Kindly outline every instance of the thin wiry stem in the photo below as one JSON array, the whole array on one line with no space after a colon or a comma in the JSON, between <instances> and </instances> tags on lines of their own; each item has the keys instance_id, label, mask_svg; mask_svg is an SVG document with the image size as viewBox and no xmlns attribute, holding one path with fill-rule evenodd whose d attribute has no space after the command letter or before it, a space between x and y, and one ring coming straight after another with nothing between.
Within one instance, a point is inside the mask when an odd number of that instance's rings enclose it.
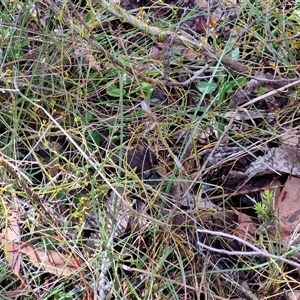
<instances>
[{"instance_id":1,"label":"thin wiry stem","mask_svg":"<svg viewBox=\"0 0 300 300\"><path fill-rule=\"evenodd\" d=\"M231 255L246 255L248 256L259 255L272 259L281 261L290 265L297 268L300 268L300 264L293 261L287 259L281 256L271 254L258 248L245 240L242 239L236 236L232 235L222 232L217 231L219 232L209 230L201 229L197 229L198 232L207 234L216 235L224 237L235 240L254 250L255 251L230 251L223 249L219 249L211 247L200 242L197 242L198 246L199 246L208 250L224 254Z\"/></svg>"}]
</instances>

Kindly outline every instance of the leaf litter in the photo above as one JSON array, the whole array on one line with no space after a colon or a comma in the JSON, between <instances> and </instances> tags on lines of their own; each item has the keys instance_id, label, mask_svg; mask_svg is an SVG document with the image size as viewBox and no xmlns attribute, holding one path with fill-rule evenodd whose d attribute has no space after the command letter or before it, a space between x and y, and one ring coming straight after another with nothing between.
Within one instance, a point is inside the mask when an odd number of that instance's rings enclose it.
<instances>
[{"instance_id":1,"label":"leaf litter","mask_svg":"<svg viewBox=\"0 0 300 300\"><path fill-rule=\"evenodd\" d=\"M10 266L14 272L18 277L21 277L20 271L20 267L23 260L24 259L21 254L25 254L33 265L37 268L55 275L70 276L74 274L78 269L80 264L76 264L73 260L72 255L67 255L63 254L58 251L54 250L45 250L41 248L37 248L29 243L24 243L21 241L20 230L18 220L18 213L13 210L9 211L8 226L7 230L3 229L2 234L1 243L5 250L7 254L7 259Z\"/></svg>"},{"instance_id":2,"label":"leaf litter","mask_svg":"<svg viewBox=\"0 0 300 300\"><path fill-rule=\"evenodd\" d=\"M2 76L3 86L15 85L13 91L4 89L2 111L15 109L23 116L17 130L20 137L13 142L18 158L8 152L4 141L1 145L2 165L12 179L10 183L18 193L17 199L29 214L10 210L1 241L6 251L8 264L17 277L24 278L26 270L19 268L26 260L38 270L53 275L53 288L56 276L79 277L81 286L87 287L85 276L94 282L83 292L78 291L79 299L91 299L91 290L100 299L132 297L136 299L150 293L152 298L159 299L209 297L216 299L222 295L230 299L261 299L266 296L273 299L289 299L291 294L286 287L297 293L299 274L295 272L287 280L286 271L297 271L299 173L298 132L299 121L297 101L299 52L293 39L281 40L280 17L286 14L295 17L296 6L288 1L283 3L270 2L267 10L262 2L252 16L250 2L243 5L232 1L166 1L160 2L125 0L115 4L101 1L95 5L98 16L74 3L66 3L63 10L50 0L35 3L36 16L25 23L29 30L25 39L32 40L30 31L34 30L37 40L43 41L45 31L51 51L43 51L45 45L26 41L27 50L22 45L18 77L25 78L35 69L38 75L30 87L38 103L47 113L28 102L22 107L8 105L18 92L25 99L23 81ZM27 233L33 225L37 238L42 238L45 227L55 236L57 228L63 228L66 241L74 241L87 260L86 265L57 241L57 250L38 247ZM5 48L8 54L2 61L3 69L9 72L17 54ZM6 113L3 117L3 139L9 142L7 120L11 116ZM67 108L69 95L76 99L76 114L71 113L72 105ZM298 35L291 21L286 29L292 37ZM278 52L289 58L289 63L273 56ZM59 39L66 30L71 32L72 38ZM53 27L58 39L52 40ZM51 19L54 12L60 22ZM45 216L37 224L37 215ZM100 272L90 272L99 266ZM275 265L278 273L271 273Z\"/></svg>"}]
</instances>

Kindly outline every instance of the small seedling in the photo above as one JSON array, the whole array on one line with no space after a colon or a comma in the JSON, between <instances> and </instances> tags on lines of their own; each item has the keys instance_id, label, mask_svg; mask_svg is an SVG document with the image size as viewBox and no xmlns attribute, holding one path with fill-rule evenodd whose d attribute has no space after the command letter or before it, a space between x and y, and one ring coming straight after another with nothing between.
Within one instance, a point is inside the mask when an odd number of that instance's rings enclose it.
<instances>
[{"instance_id":1,"label":"small seedling","mask_svg":"<svg viewBox=\"0 0 300 300\"><path fill-rule=\"evenodd\" d=\"M274 204L275 197L272 191L266 189L262 195L262 197L261 202L256 202L254 206L254 210L255 210L259 218L264 222L268 222L272 221L276 218L274 212L273 204Z\"/></svg>"}]
</instances>

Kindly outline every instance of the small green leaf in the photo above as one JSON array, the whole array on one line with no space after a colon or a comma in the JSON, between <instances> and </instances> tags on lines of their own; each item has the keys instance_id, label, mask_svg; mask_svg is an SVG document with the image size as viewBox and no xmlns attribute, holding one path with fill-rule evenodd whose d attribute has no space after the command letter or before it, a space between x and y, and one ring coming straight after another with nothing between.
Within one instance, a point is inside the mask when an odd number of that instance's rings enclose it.
<instances>
[{"instance_id":1,"label":"small green leaf","mask_svg":"<svg viewBox=\"0 0 300 300\"><path fill-rule=\"evenodd\" d=\"M247 81L248 80L244 77L240 77L236 79L225 83L225 84L222 85L223 92L230 93L232 93L234 88L237 87L244 85Z\"/></svg>"},{"instance_id":2,"label":"small green leaf","mask_svg":"<svg viewBox=\"0 0 300 300\"><path fill-rule=\"evenodd\" d=\"M55 198L59 200L65 199L66 198L68 194L67 191L61 190L59 191L58 191Z\"/></svg>"},{"instance_id":3,"label":"small green leaf","mask_svg":"<svg viewBox=\"0 0 300 300\"><path fill-rule=\"evenodd\" d=\"M87 23L92 20L92 16L91 12L88 12L85 17L85 20Z\"/></svg>"},{"instance_id":4,"label":"small green leaf","mask_svg":"<svg viewBox=\"0 0 300 300\"><path fill-rule=\"evenodd\" d=\"M151 96L153 92L153 88L154 90L153 86L147 83L143 83L142 86L143 91L145 95L146 99L150 99Z\"/></svg>"},{"instance_id":5,"label":"small green leaf","mask_svg":"<svg viewBox=\"0 0 300 300\"><path fill-rule=\"evenodd\" d=\"M142 93L141 90L142 90L144 95L147 100L150 99L151 96L153 92L153 86L150 84L146 83L142 83L141 85L136 86L131 89L130 93L135 93L139 95L143 94Z\"/></svg>"},{"instance_id":6,"label":"small green leaf","mask_svg":"<svg viewBox=\"0 0 300 300\"><path fill-rule=\"evenodd\" d=\"M90 134L88 138L89 141L92 141L93 145L95 145L99 146L100 144L100 142L101 138L99 133L98 132L94 132Z\"/></svg>"},{"instance_id":7,"label":"small green leaf","mask_svg":"<svg viewBox=\"0 0 300 300\"><path fill-rule=\"evenodd\" d=\"M59 292L55 294L54 299L55 300L68 300L73 299L73 296L75 296L69 293L63 292Z\"/></svg>"},{"instance_id":8,"label":"small green leaf","mask_svg":"<svg viewBox=\"0 0 300 300\"><path fill-rule=\"evenodd\" d=\"M196 85L197 88L200 92L205 93L210 93L214 92L217 88L218 87L218 83L214 82L198 81Z\"/></svg>"},{"instance_id":9,"label":"small green leaf","mask_svg":"<svg viewBox=\"0 0 300 300\"><path fill-rule=\"evenodd\" d=\"M124 96L126 93L126 91L124 90L121 91L120 88L117 87L116 84L112 84L110 85L106 88L107 95L108 94L110 96L118 98L122 95Z\"/></svg>"},{"instance_id":10,"label":"small green leaf","mask_svg":"<svg viewBox=\"0 0 300 300\"><path fill-rule=\"evenodd\" d=\"M240 51L238 47L234 49L229 53L228 52L228 57L232 59L239 59L240 53Z\"/></svg>"},{"instance_id":11,"label":"small green leaf","mask_svg":"<svg viewBox=\"0 0 300 300\"><path fill-rule=\"evenodd\" d=\"M85 119L87 122L92 121L94 116L93 115L91 112L87 112L85 116Z\"/></svg>"}]
</instances>

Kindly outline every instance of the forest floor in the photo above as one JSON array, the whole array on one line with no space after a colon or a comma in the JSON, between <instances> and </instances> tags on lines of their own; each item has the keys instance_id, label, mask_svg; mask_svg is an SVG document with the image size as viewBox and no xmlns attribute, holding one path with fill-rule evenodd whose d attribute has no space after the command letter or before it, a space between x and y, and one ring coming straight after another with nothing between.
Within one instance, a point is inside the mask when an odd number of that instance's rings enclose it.
<instances>
[{"instance_id":1,"label":"forest floor","mask_svg":"<svg viewBox=\"0 0 300 300\"><path fill-rule=\"evenodd\" d=\"M300 215L300 114L299 109L300 77L300 1L207 0L149 1L125 0L120 3L104 1L2 0L0 4L0 157L1 173L0 196L1 225L0 276L0 299L101 299L278 299L283 300L300 299L299 219Z\"/></svg>"}]
</instances>

